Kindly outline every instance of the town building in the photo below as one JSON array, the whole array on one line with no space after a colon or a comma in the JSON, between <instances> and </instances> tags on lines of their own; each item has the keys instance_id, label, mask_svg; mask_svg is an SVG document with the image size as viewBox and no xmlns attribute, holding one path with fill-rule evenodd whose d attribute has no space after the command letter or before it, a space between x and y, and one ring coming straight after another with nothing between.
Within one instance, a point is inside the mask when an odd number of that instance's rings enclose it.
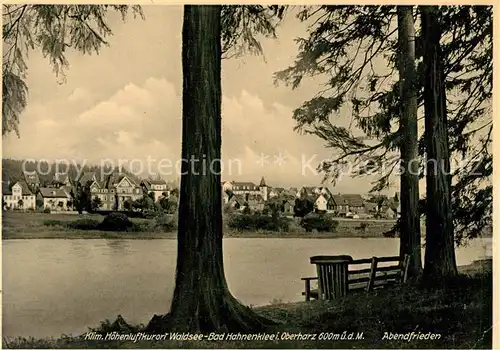
<instances>
[{"instance_id":1,"label":"town building","mask_svg":"<svg viewBox=\"0 0 500 350\"><path fill-rule=\"evenodd\" d=\"M246 182L226 181L222 183L223 191L228 191L235 195L261 195L266 202L268 200L269 188L266 183L264 177L262 177L259 186L258 186L252 182Z\"/></svg>"},{"instance_id":2,"label":"town building","mask_svg":"<svg viewBox=\"0 0 500 350\"><path fill-rule=\"evenodd\" d=\"M10 182L2 183L3 209L9 210L12 209L16 209L23 210L30 209L34 210L36 207L36 197L31 190L28 185L25 181L17 181L11 185Z\"/></svg>"},{"instance_id":3,"label":"town building","mask_svg":"<svg viewBox=\"0 0 500 350\"><path fill-rule=\"evenodd\" d=\"M170 192L167 184L165 180L161 179L152 180L148 179L149 180L144 180L141 182L141 186L143 190L145 193L154 195L154 201L157 202L160 198L164 197L168 198L170 196Z\"/></svg>"},{"instance_id":4,"label":"town building","mask_svg":"<svg viewBox=\"0 0 500 350\"><path fill-rule=\"evenodd\" d=\"M61 189L57 188L49 188L43 187L38 190L37 196L37 200L41 202L44 209L63 211L69 210L68 204L69 200L67 192Z\"/></svg>"}]
</instances>

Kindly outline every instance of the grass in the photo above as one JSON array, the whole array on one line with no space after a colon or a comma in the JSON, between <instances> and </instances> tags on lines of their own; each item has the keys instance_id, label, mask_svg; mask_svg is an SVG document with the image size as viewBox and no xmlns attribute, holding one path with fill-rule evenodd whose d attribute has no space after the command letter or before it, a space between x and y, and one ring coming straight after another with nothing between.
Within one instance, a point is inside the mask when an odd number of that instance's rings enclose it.
<instances>
[{"instance_id":1,"label":"grass","mask_svg":"<svg viewBox=\"0 0 500 350\"><path fill-rule=\"evenodd\" d=\"M279 334L278 339L284 334L316 334L316 340L240 341L210 341L206 339L201 341L118 341L84 340L83 336L52 339L17 338L4 340L3 348L398 348L492 348L492 279L491 263L476 263L462 269L463 274L446 286L438 289L428 289L421 287L400 286L390 289L351 295L344 298L331 301L318 301L281 304L277 301L268 306L253 309L260 314L278 321L279 325L269 329L268 334ZM384 333L401 334L406 332L439 334L441 339L427 340L384 340ZM318 340L320 334L343 334L362 334L362 339L342 340Z\"/></svg>"},{"instance_id":2,"label":"grass","mask_svg":"<svg viewBox=\"0 0 500 350\"><path fill-rule=\"evenodd\" d=\"M2 239L97 239L101 238L120 239L176 239L176 232L166 232L156 229L150 229L153 219L130 218L131 221L145 228L139 232L104 232L97 230L80 230L67 227L70 223L79 220L94 220L101 221L104 217L99 214L84 214L80 215L60 214L49 214L34 212L17 212L3 211L2 216L3 229L2 234ZM393 222L389 221L378 221L373 220L365 222L354 220L340 220L335 232L306 232L294 222L291 223L291 228L289 232L280 232L259 230L255 231L239 231L225 227L224 232L225 237L260 238L325 238L358 237L366 238L371 237L383 237L382 233L392 228ZM359 229L362 225L363 229Z\"/></svg>"}]
</instances>

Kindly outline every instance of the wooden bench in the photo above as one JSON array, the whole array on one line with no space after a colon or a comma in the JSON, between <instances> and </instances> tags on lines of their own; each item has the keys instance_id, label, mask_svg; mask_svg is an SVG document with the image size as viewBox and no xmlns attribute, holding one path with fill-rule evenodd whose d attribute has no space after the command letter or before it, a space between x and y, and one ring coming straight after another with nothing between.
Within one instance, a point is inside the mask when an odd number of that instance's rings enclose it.
<instances>
[{"instance_id":1,"label":"wooden bench","mask_svg":"<svg viewBox=\"0 0 500 350\"><path fill-rule=\"evenodd\" d=\"M398 256L382 257L374 257L366 259L353 260L351 256L315 256L310 259L312 264L316 265L317 273L317 277L305 277L301 279L305 282L305 290L302 294L307 302L311 299L329 300L341 297L353 292L365 291L369 292L375 289L399 283L406 283L410 256L406 254L402 259ZM311 281L318 281L318 287L315 289L311 289Z\"/></svg>"}]
</instances>

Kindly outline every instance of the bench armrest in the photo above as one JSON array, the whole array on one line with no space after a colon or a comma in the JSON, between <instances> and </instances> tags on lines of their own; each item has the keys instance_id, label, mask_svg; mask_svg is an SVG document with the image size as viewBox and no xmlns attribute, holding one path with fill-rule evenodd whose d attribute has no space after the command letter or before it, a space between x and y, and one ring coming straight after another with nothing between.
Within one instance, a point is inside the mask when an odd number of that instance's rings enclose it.
<instances>
[{"instance_id":1,"label":"bench armrest","mask_svg":"<svg viewBox=\"0 0 500 350\"><path fill-rule=\"evenodd\" d=\"M319 278L317 277L304 277L300 279L304 281L316 280Z\"/></svg>"}]
</instances>

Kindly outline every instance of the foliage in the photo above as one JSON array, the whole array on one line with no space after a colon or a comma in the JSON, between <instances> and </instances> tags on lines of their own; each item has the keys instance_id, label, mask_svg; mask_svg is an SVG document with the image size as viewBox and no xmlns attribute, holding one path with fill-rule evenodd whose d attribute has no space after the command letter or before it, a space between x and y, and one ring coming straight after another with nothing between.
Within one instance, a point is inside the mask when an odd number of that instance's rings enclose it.
<instances>
[{"instance_id":1,"label":"foliage","mask_svg":"<svg viewBox=\"0 0 500 350\"><path fill-rule=\"evenodd\" d=\"M91 202L91 212L95 212L96 211L102 206L102 202L100 198L98 197L94 197Z\"/></svg>"},{"instance_id":2,"label":"foliage","mask_svg":"<svg viewBox=\"0 0 500 350\"><path fill-rule=\"evenodd\" d=\"M359 226L355 228L360 231L365 232L368 227L368 223L364 222L361 222Z\"/></svg>"},{"instance_id":3,"label":"foliage","mask_svg":"<svg viewBox=\"0 0 500 350\"><path fill-rule=\"evenodd\" d=\"M303 217L308 214L314 211L314 204L310 199L306 198L297 198L296 200L295 198L294 213L294 217Z\"/></svg>"},{"instance_id":4,"label":"foliage","mask_svg":"<svg viewBox=\"0 0 500 350\"><path fill-rule=\"evenodd\" d=\"M132 205L132 201L128 199L123 202L123 208L128 211L131 211L133 207Z\"/></svg>"},{"instance_id":5,"label":"foliage","mask_svg":"<svg viewBox=\"0 0 500 350\"><path fill-rule=\"evenodd\" d=\"M45 213L50 214L51 212L50 208L46 207L45 209L44 207L43 213Z\"/></svg>"},{"instance_id":6,"label":"foliage","mask_svg":"<svg viewBox=\"0 0 500 350\"><path fill-rule=\"evenodd\" d=\"M111 213L105 217L99 227L99 229L106 231L126 231L132 229L133 223L129 220L128 216L122 213Z\"/></svg>"},{"instance_id":7,"label":"foliage","mask_svg":"<svg viewBox=\"0 0 500 350\"><path fill-rule=\"evenodd\" d=\"M164 232L169 232L174 231L177 227L177 220L176 216L165 214L158 216L155 219L155 228L160 230Z\"/></svg>"},{"instance_id":8,"label":"foliage","mask_svg":"<svg viewBox=\"0 0 500 350\"><path fill-rule=\"evenodd\" d=\"M324 214L310 214L302 218L300 224L307 232L311 232L316 229L318 232L335 232L338 225L338 221L334 220L329 216Z\"/></svg>"},{"instance_id":9,"label":"foliage","mask_svg":"<svg viewBox=\"0 0 500 350\"><path fill-rule=\"evenodd\" d=\"M64 226L64 223L60 220L45 220L44 222L43 220L43 225L46 226Z\"/></svg>"},{"instance_id":10,"label":"foliage","mask_svg":"<svg viewBox=\"0 0 500 350\"><path fill-rule=\"evenodd\" d=\"M277 216L270 216L257 213L252 214L230 214L228 222L229 227L237 230L252 231L264 230L267 231L289 231L289 220L283 217Z\"/></svg>"},{"instance_id":11,"label":"foliage","mask_svg":"<svg viewBox=\"0 0 500 350\"><path fill-rule=\"evenodd\" d=\"M379 175L371 191L378 191L389 187L392 174L398 169L399 129L399 85L397 75L397 31L395 6L350 6L324 6L306 7L297 15L301 20L310 23L308 37L297 39L300 46L296 61L288 68L276 74L276 81L284 81L295 89L306 76L325 78L325 88L293 112L297 131L315 135L324 141L326 147L332 150L332 158L317 166L327 179L335 181L348 163L353 176ZM491 149L492 115L491 107L492 87L492 6L441 6L439 19L442 24L448 112L448 126L452 159L464 159L453 172L452 202L456 241L476 237L491 220L492 210L492 158ZM416 69L419 75L418 100L421 108L423 100L423 68L421 62ZM352 113L351 127L339 126L335 121L335 116ZM422 39L419 31L416 38L416 50L417 62L422 58ZM424 169L425 143L420 138L421 169Z\"/></svg>"},{"instance_id":12,"label":"foliage","mask_svg":"<svg viewBox=\"0 0 500 350\"><path fill-rule=\"evenodd\" d=\"M106 16L109 11L118 11L124 21L130 6L121 5L28 5L10 4L3 6L3 42L4 46L3 65L2 134L15 131L19 137L19 116L27 105L28 89L26 83L27 71L26 58L31 50L40 50L48 60L56 75L64 78L64 70L70 65L66 57L67 49L71 48L84 54L98 53L101 47L108 44L106 38L113 34L107 22ZM131 6L134 15L143 15L139 6Z\"/></svg>"},{"instance_id":13,"label":"foliage","mask_svg":"<svg viewBox=\"0 0 500 350\"><path fill-rule=\"evenodd\" d=\"M70 193L75 209L80 213L86 210L92 210L91 205L92 202L91 197L90 189L86 186L84 186L79 183L71 189Z\"/></svg>"},{"instance_id":14,"label":"foliage","mask_svg":"<svg viewBox=\"0 0 500 350\"><path fill-rule=\"evenodd\" d=\"M170 198L165 197L161 197L163 198L160 198L159 203L161 207L165 212L169 214L173 214L177 209L177 202L176 198L168 197Z\"/></svg>"},{"instance_id":15,"label":"foliage","mask_svg":"<svg viewBox=\"0 0 500 350\"><path fill-rule=\"evenodd\" d=\"M100 226L101 222L97 220L88 218L81 218L83 219L78 219L67 224L67 227L71 229L80 230L98 230Z\"/></svg>"},{"instance_id":16,"label":"foliage","mask_svg":"<svg viewBox=\"0 0 500 350\"><path fill-rule=\"evenodd\" d=\"M265 37L276 38L276 26L283 17L286 6L281 6L275 5L271 6L251 5L226 5L222 6L221 19L221 42L223 54L223 58L239 57L246 53L255 54L263 54L263 50L261 45L254 34L259 34Z\"/></svg>"}]
</instances>

